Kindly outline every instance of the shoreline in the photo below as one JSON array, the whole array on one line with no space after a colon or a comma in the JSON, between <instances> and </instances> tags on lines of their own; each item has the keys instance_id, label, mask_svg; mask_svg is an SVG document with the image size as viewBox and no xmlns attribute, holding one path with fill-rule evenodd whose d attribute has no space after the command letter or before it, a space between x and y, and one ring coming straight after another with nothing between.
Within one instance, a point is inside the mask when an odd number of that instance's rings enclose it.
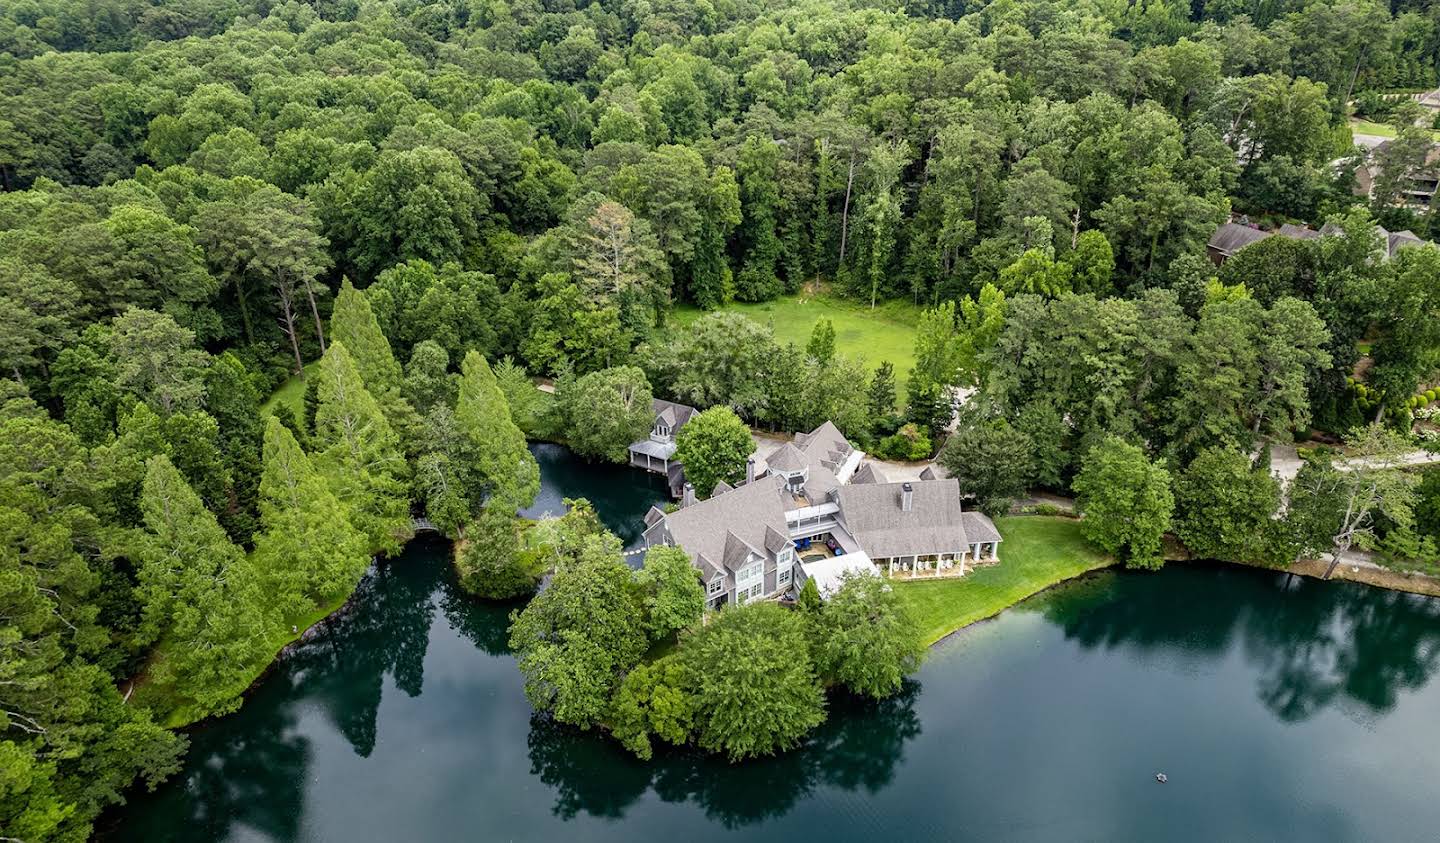
<instances>
[{"instance_id":1,"label":"shoreline","mask_svg":"<svg viewBox=\"0 0 1440 843\"><path fill-rule=\"evenodd\" d=\"M1078 582L1103 572L1122 567L1118 561L1110 561L1105 564L1082 571L1074 575L1053 582L985 616L966 623L946 633L927 646L927 651L934 650L954 637L975 627L994 620L1005 612L1015 608L1028 601L1063 586Z\"/></svg>"}]
</instances>

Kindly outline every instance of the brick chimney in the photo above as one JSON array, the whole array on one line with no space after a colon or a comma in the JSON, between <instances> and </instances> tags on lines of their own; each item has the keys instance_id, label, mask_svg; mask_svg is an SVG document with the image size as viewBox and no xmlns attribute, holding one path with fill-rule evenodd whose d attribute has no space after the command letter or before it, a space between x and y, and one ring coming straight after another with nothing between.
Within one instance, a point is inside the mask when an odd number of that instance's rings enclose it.
<instances>
[{"instance_id":1,"label":"brick chimney","mask_svg":"<svg viewBox=\"0 0 1440 843\"><path fill-rule=\"evenodd\" d=\"M912 511L913 505L913 487L911 483L907 482L902 485L902 494L901 505L902 511L907 512Z\"/></svg>"}]
</instances>

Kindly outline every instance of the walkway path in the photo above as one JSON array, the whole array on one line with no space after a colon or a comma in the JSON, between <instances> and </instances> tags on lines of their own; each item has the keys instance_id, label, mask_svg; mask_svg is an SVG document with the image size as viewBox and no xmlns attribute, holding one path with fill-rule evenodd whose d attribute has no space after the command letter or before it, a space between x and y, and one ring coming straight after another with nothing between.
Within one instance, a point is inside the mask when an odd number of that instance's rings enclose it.
<instances>
[{"instance_id":1,"label":"walkway path","mask_svg":"<svg viewBox=\"0 0 1440 843\"><path fill-rule=\"evenodd\" d=\"M1286 488L1294 480L1304 462L1298 455L1297 449L1292 445L1274 445L1271 452L1271 472ZM1393 467L1413 467L1440 463L1440 453L1434 453L1420 448L1402 455L1389 464ZM1373 461L1361 458L1337 460L1335 464L1340 471L1348 471L1374 466Z\"/></svg>"}]
</instances>

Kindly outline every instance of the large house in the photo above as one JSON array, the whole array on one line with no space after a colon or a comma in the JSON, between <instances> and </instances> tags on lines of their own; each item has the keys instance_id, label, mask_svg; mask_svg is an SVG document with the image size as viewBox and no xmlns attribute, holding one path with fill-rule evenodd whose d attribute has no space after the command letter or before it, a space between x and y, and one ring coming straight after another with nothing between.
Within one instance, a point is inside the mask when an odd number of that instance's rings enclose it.
<instances>
[{"instance_id":1,"label":"large house","mask_svg":"<svg viewBox=\"0 0 1440 843\"><path fill-rule=\"evenodd\" d=\"M1001 536L986 515L962 510L958 484L953 478L889 482L876 464L864 462L864 453L855 449L829 421L809 434L799 434L762 462L752 457L744 483L735 488L721 482L708 499L699 502L687 483L679 509L669 513L654 507L646 514L645 546L677 545L688 553L706 590L707 603L711 608L781 595L813 578L822 595L831 592L846 571L913 575L920 572L963 574L967 562L995 560Z\"/></svg>"},{"instance_id":2,"label":"large house","mask_svg":"<svg viewBox=\"0 0 1440 843\"><path fill-rule=\"evenodd\" d=\"M1274 231L1264 230L1242 222L1228 222L1217 228L1207 243L1207 254L1218 267L1248 245L1276 236L1299 240L1310 240L1341 234L1342 230L1332 223L1327 223L1319 230L1287 223ZM1428 243L1410 231L1391 232L1376 224L1375 231L1383 249L1382 260L1390 260L1401 249Z\"/></svg>"},{"instance_id":3,"label":"large house","mask_svg":"<svg viewBox=\"0 0 1440 843\"><path fill-rule=\"evenodd\" d=\"M673 497L680 497L684 483L683 467L674 457L676 446L676 434L698 411L690 406L660 399L652 399L654 419L649 437L630 444L628 449L630 465L665 476Z\"/></svg>"}]
</instances>

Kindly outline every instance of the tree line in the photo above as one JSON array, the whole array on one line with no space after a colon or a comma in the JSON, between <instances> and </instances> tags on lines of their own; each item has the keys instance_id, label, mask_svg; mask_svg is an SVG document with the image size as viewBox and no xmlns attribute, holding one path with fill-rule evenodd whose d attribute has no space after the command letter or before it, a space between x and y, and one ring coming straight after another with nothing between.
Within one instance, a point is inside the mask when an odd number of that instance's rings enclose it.
<instances>
[{"instance_id":1,"label":"tree line","mask_svg":"<svg viewBox=\"0 0 1440 843\"><path fill-rule=\"evenodd\" d=\"M0 9L0 516L8 526L0 559L0 758L0 828L23 839L79 839L129 782L173 772L184 740L161 726L231 709L253 675L293 633L345 597L374 554L396 550L421 512L461 540L460 573L507 571L511 588L528 587L550 543L513 522L538 483L524 435L563 435L585 454L608 459L641 427L648 393L728 409L747 422L794 430L831 418L857 440L894 456L929 455L947 427L952 386L979 386L982 396L958 433L997 454L1029 452L1027 482L1069 488L1113 435L1177 471L1214 447L1237 451L1305 424L1340 432L1378 413L1394 423L1435 364L1432 308L1436 259L1419 249L1382 262L1331 159L1347 154L1347 103L1375 91L1435 85L1435 25L1424 8L1366 2L1190 5L916 4L901 10L850 2L550 6L367 2L280 3L23 0ZM818 285L870 305L891 297L931 308L918 327L916 370L902 386L889 366L868 372L820 329L803 349L722 311L681 330L670 317L676 302L713 310ZM1316 223L1337 216L1346 236L1293 246L1271 237L1212 273L1199 258L1205 237L1233 210ZM812 654L815 681L797 682L804 723L817 717L808 686L849 681ZM1386 226L1427 232L1428 214L1372 206ZM1360 338L1373 341L1366 395L1351 383ZM261 406L289 378L305 373L303 401ZM515 538L483 559L468 531ZM536 396L530 374L557 380L555 406ZM695 726L686 739L749 753ZM1410 132L1394 155L1419 149Z\"/></svg>"}]
</instances>

